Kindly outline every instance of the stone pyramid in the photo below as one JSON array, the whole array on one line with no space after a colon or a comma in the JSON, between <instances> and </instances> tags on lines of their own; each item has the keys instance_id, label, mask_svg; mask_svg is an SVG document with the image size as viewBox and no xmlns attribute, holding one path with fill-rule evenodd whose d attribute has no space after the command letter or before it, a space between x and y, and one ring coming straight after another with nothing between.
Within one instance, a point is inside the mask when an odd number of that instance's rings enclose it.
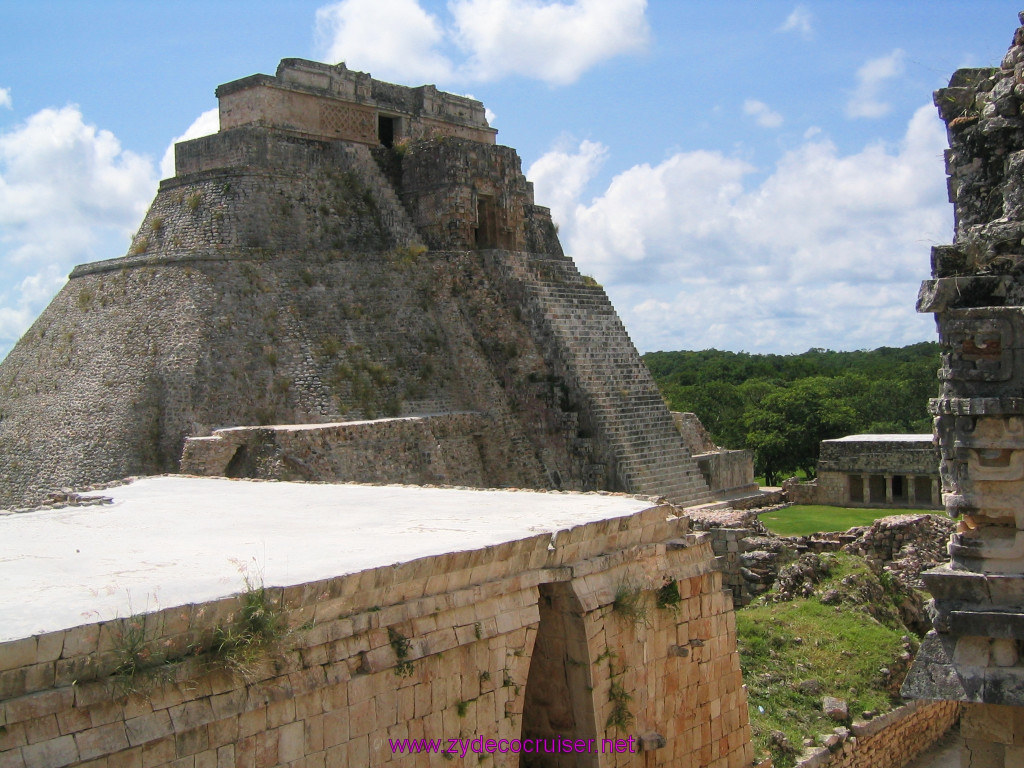
<instances>
[{"instance_id":1,"label":"stone pyramid","mask_svg":"<svg viewBox=\"0 0 1024 768\"><path fill-rule=\"evenodd\" d=\"M707 485L603 289L563 255L548 209L536 205L515 150L496 145L480 102L427 87L409 88L374 80L367 74L305 60L285 59L274 76L254 75L219 87L220 132L176 146L176 176L163 182L125 257L77 266L65 286L0 365L0 506L33 505L54 489L101 483L126 476L173 472L267 478L625 491L662 496L682 505L708 499Z\"/></svg>"}]
</instances>

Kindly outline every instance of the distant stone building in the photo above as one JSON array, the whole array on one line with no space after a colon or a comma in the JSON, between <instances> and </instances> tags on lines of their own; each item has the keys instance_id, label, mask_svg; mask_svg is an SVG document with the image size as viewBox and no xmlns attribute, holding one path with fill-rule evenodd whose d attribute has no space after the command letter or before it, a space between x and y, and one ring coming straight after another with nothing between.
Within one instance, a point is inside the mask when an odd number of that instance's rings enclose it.
<instances>
[{"instance_id":1,"label":"distant stone building","mask_svg":"<svg viewBox=\"0 0 1024 768\"><path fill-rule=\"evenodd\" d=\"M817 468L817 503L841 506L904 507L941 508L938 465L938 451L930 435L898 434L863 434L822 441Z\"/></svg>"}]
</instances>

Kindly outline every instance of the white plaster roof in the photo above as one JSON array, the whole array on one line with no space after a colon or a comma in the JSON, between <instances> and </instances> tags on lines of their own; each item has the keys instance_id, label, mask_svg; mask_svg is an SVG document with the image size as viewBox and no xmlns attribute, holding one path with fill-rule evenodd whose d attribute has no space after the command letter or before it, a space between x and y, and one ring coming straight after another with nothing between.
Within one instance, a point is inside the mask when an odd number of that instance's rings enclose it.
<instances>
[{"instance_id":1,"label":"white plaster roof","mask_svg":"<svg viewBox=\"0 0 1024 768\"><path fill-rule=\"evenodd\" d=\"M926 442L931 443L933 439L932 434L862 434L858 435L851 435L825 441L823 442Z\"/></svg>"},{"instance_id":2,"label":"white plaster roof","mask_svg":"<svg viewBox=\"0 0 1024 768\"><path fill-rule=\"evenodd\" d=\"M150 477L95 493L114 499L113 504L0 515L0 641L226 596L243 590L242 568L269 586L298 584L452 551L475 549L593 521L632 514L653 506L649 500L614 495L362 485L261 482L179 476Z\"/></svg>"}]
</instances>

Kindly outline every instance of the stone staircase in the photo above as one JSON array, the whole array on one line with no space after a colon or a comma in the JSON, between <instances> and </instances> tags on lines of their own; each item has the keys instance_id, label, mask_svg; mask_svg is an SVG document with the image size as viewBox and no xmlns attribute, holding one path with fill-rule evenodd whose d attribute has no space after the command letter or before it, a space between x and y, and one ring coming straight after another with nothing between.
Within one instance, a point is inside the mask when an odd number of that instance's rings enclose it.
<instances>
[{"instance_id":1,"label":"stone staircase","mask_svg":"<svg viewBox=\"0 0 1024 768\"><path fill-rule=\"evenodd\" d=\"M400 199L378 165L367 145L356 143L347 143L345 147L345 154L349 161L349 169L358 177L370 194L379 212L382 223L396 241L396 248L427 248Z\"/></svg>"},{"instance_id":2,"label":"stone staircase","mask_svg":"<svg viewBox=\"0 0 1024 768\"><path fill-rule=\"evenodd\" d=\"M688 505L711 499L711 493L673 421L650 374L642 361L602 287L584 280L569 257L519 252L488 251L489 258L513 300L523 302L525 313L545 352L580 400L596 432L609 449L607 477L615 476L616 486L633 493L663 496L673 503ZM344 149L350 166L373 196L383 222L396 240L396 247L426 247L399 198L367 146L352 143Z\"/></svg>"},{"instance_id":3,"label":"stone staircase","mask_svg":"<svg viewBox=\"0 0 1024 768\"><path fill-rule=\"evenodd\" d=\"M630 492L662 496L675 503L686 505L708 500L712 495L685 445L658 390L603 289L581 277L571 259L560 256L493 251L494 264L504 279L516 285L524 296L534 328L541 336L543 345L560 363L570 387L583 399L594 424L614 454L615 472L619 485Z\"/></svg>"}]
</instances>

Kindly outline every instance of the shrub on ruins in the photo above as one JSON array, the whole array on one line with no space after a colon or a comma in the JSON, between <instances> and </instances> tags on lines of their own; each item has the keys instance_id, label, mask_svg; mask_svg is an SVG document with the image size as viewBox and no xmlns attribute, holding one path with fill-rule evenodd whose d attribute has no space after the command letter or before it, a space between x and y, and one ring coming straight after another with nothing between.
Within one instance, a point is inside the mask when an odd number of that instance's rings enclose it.
<instances>
[{"instance_id":1,"label":"shrub on ruins","mask_svg":"<svg viewBox=\"0 0 1024 768\"><path fill-rule=\"evenodd\" d=\"M822 707L825 696L846 701L851 712L885 711L899 704L898 690L918 644L913 630L906 625L901 605L914 590L863 557L841 553L818 555L809 552L781 569L774 588L752 604L737 611L738 646L747 690L755 749L771 755L777 768L795 765L795 750L785 747L830 733L835 726Z\"/></svg>"}]
</instances>

